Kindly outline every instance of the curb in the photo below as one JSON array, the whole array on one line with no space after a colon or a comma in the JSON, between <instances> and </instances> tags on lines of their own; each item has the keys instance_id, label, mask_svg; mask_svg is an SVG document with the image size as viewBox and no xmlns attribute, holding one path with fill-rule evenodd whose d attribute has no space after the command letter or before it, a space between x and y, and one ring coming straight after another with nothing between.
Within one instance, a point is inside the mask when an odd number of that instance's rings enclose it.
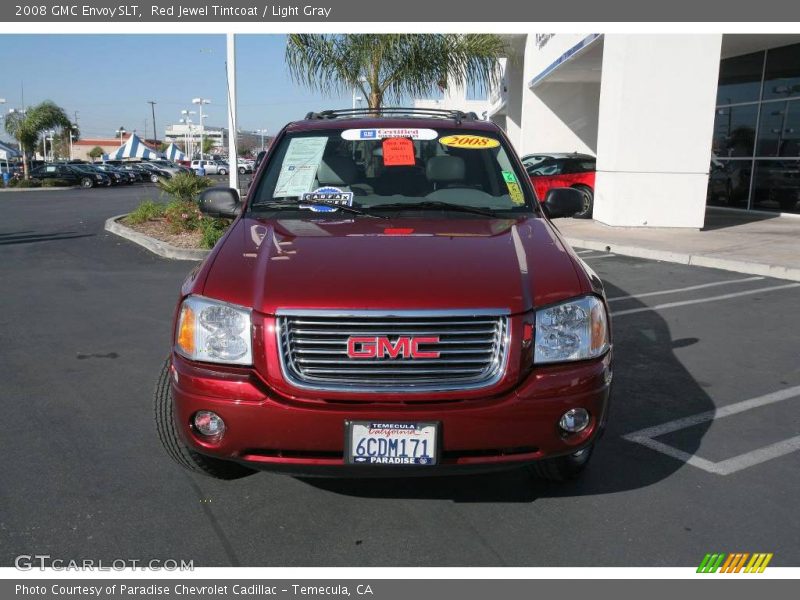
<instances>
[{"instance_id":1,"label":"curb","mask_svg":"<svg viewBox=\"0 0 800 600\"><path fill-rule=\"evenodd\" d=\"M0 187L0 193L19 193L30 192L53 191L60 191L78 189L82 189L81 186L68 186L66 187L44 187L22 188L8 188Z\"/></svg>"},{"instance_id":2,"label":"curb","mask_svg":"<svg viewBox=\"0 0 800 600\"><path fill-rule=\"evenodd\" d=\"M205 259L211 251L210 250L192 249L180 248L141 233L134 230L119 223L118 220L127 216L128 213L112 217L106 220L104 229L121 237L133 242L162 257L169 259L199 261Z\"/></svg>"},{"instance_id":3,"label":"curb","mask_svg":"<svg viewBox=\"0 0 800 600\"><path fill-rule=\"evenodd\" d=\"M646 259L712 268L742 273L795 281L800 281L800 268L795 268L778 265L773 265L720 258L698 254L697 255L650 249L641 247L621 245L600 242L596 240L585 240L569 237L564 237L568 244L587 249Z\"/></svg>"}]
</instances>

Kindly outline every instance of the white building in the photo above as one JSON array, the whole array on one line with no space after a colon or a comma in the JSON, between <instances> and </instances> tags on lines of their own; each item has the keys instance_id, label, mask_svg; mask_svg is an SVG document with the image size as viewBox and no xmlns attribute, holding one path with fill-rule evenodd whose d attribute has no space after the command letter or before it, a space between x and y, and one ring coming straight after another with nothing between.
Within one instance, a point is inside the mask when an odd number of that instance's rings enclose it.
<instances>
[{"instance_id":1,"label":"white building","mask_svg":"<svg viewBox=\"0 0 800 600\"><path fill-rule=\"evenodd\" d=\"M504 36L511 51L502 62L502 84L490 94L488 116L506 130L519 154L574 151L597 156L594 219L612 226L703 227L706 202L749 209L800 212L800 35L642 34L533 34Z\"/></svg>"},{"instance_id":2,"label":"white building","mask_svg":"<svg viewBox=\"0 0 800 600\"><path fill-rule=\"evenodd\" d=\"M414 108L427 109L458 110L465 112L473 112L481 118L486 118L486 113L489 107L489 102L484 99L469 99L465 88L461 86L450 86L442 92L438 98L414 99Z\"/></svg>"},{"instance_id":3,"label":"white building","mask_svg":"<svg viewBox=\"0 0 800 600\"><path fill-rule=\"evenodd\" d=\"M187 155L192 156L200 152L200 138L212 140L211 153L219 153L227 149L227 132L226 128L205 126L202 130L198 125L177 123L168 126L165 130L165 143L177 143L183 148Z\"/></svg>"}]
</instances>

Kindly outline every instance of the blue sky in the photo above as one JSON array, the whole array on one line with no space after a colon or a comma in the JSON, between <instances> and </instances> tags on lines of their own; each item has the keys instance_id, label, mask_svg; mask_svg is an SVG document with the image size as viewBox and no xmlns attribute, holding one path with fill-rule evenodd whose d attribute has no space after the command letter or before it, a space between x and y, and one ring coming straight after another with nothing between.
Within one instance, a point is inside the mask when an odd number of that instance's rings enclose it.
<instances>
[{"instance_id":1,"label":"blue sky","mask_svg":"<svg viewBox=\"0 0 800 600\"><path fill-rule=\"evenodd\" d=\"M1 111L21 107L21 84L24 84L24 102L28 106L50 98L72 115L77 110L82 137L110 137L121 126L143 135L146 121L148 136L152 136L152 120L149 100L156 100L156 120L161 138L166 124L177 122L183 109L196 110L190 99L201 96L213 102L204 108L209 126L227 126L225 69L226 43L224 35L172 35L0 35L0 55L5 57L0 78L0 97L7 100ZM286 122L300 118L310 110L351 107L351 93L324 96L291 83L284 61L285 35L268 35L237 35L238 126L245 130L266 129L275 134Z\"/></svg>"}]
</instances>

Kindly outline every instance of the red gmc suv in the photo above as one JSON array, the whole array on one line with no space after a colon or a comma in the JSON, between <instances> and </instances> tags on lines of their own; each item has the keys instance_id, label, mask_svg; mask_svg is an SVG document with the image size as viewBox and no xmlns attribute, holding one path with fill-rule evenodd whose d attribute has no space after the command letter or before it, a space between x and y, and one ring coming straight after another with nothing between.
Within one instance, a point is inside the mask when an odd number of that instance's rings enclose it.
<instances>
[{"instance_id":1,"label":"red gmc suv","mask_svg":"<svg viewBox=\"0 0 800 600\"><path fill-rule=\"evenodd\" d=\"M233 218L233 223L205 261L185 281L175 313L173 348L155 392L155 413L160 440L171 457L190 470L229 480L263 469L318 475L395 476L460 473L502 467L527 466L546 479L563 480L577 476L584 468L605 425L612 372L611 331L602 283L566 243L550 220L581 211L582 194L570 188L551 189L540 206L525 169L501 129L471 113L412 109L353 110L315 112L281 130L257 171L245 201L232 189L212 188L200 195L200 208L205 214Z\"/></svg>"}]
</instances>

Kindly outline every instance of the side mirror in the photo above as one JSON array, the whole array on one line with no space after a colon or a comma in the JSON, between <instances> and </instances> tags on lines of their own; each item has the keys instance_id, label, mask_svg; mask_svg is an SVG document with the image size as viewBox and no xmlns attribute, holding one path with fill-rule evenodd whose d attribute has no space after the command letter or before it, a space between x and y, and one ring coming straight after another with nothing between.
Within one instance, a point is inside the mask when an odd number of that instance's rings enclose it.
<instances>
[{"instance_id":1,"label":"side mirror","mask_svg":"<svg viewBox=\"0 0 800 600\"><path fill-rule=\"evenodd\" d=\"M234 218L238 216L241 210L238 192L232 188L213 187L205 190L200 194L199 201L199 208L201 212L212 217Z\"/></svg>"},{"instance_id":2,"label":"side mirror","mask_svg":"<svg viewBox=\"0 0 800 600\"><path fill-rule=\"evenodd\" d=\"M266 150L262 150L257 154L254 165L254 172L258 169L261 163L266 155Z\"/></svg>"},{"instance_id":3,"label":"side mirror","mask_svg":"<svg viewBox=\"0 0 800 600\"><path fill-rule=\"evenodd\" d=\"M557 218L570 217L582 211L584 199L583 194L578 190L571 188L552 188L547 193L545 199L544 206L548 215L552 219Z\"/></svg>"}]
</instances>

